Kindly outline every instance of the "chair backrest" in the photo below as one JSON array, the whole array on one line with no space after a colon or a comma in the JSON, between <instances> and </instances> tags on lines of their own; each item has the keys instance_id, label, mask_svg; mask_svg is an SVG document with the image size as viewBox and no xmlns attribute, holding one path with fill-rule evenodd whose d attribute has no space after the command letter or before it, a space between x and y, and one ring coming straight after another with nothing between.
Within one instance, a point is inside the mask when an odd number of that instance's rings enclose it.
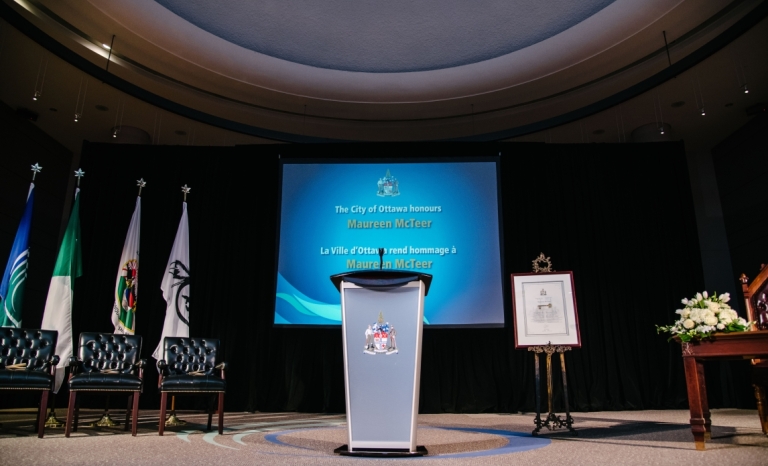
<instances>
[{"instance_id":1,"label":"chair backrest","mask_svg":"<svg viewBox=\"0 0 768 466\"><path fill-rule=\"evenodd\" d=\"M742 284L742 290L744 294L747 308L746 311L747 317L747 321L756 323L752 325L753 329L768 330L768 265L761 263L761 270L755 279L748 285L748 277L743 273L740 278Z\"/></svg>"},{"instance_id":2,"label":"chair backrest","mask_svg":"<svg viewBox=\"0 0 768 466\"><path fill-rule=\"evenodd\" d=\"M166 337L164 340L164 349L163 353L168 366L168 370L170 374L178 375L185 374L192 371L202 371L207 375L211 375L216 364L220 345L220 341L217 339L178 337Z\"/></svg>"},{"instance_id":3,"label":"chair backrest","mask_svg":"<svg viewBox=\"0 0 768 466\"><path fill-rule=\"evenodd\" d=\"M29 370L46 370L45 365L55 353L58 334L57 330L26 329L22 328L0 327L0 363L4 366L22 363L26 363Z\"/></svg>"},{"instance_id":4,"label":"chair backrest","mask_svg":"<svg viewBox=\"0 0 768 466\"><path fill-rule=\"evenodd\" d=\"M80 334L78 355L82 363L82 370L86 372L101 371L106 369L117 370L123 373L130 373L140 358L142 336L122 334L111 334L95 332L84 332Z\"/></svg>"}]
</instances>

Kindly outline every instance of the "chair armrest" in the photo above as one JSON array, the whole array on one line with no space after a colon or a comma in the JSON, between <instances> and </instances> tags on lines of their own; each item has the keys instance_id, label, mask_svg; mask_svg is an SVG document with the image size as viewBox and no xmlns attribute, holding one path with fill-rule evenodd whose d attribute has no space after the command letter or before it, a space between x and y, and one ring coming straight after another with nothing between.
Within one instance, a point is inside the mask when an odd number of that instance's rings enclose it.
<instances>
[{"instance_id":1,"label":"chair armrest","mask_svg":"<svg viewBox=\"0 0 768 466\"><path fill-rule=\"evenodd\" d=\"M168 366L167 362L163 359L157 361L156 366L159 374L164 374Z\"/></svg>"},{"instance_id":2,"label":"chair armrest","mask_svg":"<svg viewBox=\"0 0 768 466\"><path fill-rule=\"evenodd\" d=\"M139 378L143 379L143 371L146 366L147 366L147 362L146 359L141 359L135 363L134 367L138 369L138 374Z\"/></svg>"},{"instance_id":3,"label":"chair armrest","mask_svg":"<svg viewBox=\"0 0 768 466\"><path fill-rule=\"evenodd\" d=\"M77 357L70 357L68 361L67 367L69 367L70 368L69 377L70 378L77 373L82 363Z\"/></svg>"},{"instance_id":4,"label":"chair armrest","mask_svg":"<svg viewBox=\"0 0 768 466\"><path fill-rule=\"evenodd\" d=\"M166 361L167 360L162 359L157 361L156 365L159 376L158 379L158 388L159 388L162 382L164 377L167 375L167 371L168 365Z\"/></svg>"},{"instance_id":5,"label":"chair armrest","mask_svg":"<svg viewBox=\"0 0 768 466\"><path fill-rule=\"evenodd\" d=\"M46 370L50 369L50 371L51 375L55 375L56 366L57 366L61 358L57 355L53 355L50 360L45 362L43 369Z\"/></svg>"},{"instance_id":6,"label":"chair armrest","mask_svg":"<svg viewBox=\"0 0 768 466\"><path fill-rule=\"evenodd\" d=\"M222 362L217 365L216 365L214 369L217 369L221 371L221 375L220 375L222 379L225 379L225 371L227 370L228 366L229 365L225 362Z\"/></svg>"}]
</instances>

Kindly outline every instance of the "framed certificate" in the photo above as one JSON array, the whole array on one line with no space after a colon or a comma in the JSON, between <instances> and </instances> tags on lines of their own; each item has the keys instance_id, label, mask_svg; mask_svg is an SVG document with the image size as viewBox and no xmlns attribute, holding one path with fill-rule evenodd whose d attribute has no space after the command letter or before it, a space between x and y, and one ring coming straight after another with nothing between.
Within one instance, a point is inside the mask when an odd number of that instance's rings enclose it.
<instances>
[{"instance_id":1,"label":"framed certificate","mask_svg":"<svg viewBox=\"0 0 768 466\"><path fill-rule=\"evenodd\" d=\"M512 286L513 317L515 328L515 342L516 348L545 345L567 345L577 348L581 346L576 301L574 291L573 274L570 270L561 272L511 274Z\"/></svg>"}]
</instances>

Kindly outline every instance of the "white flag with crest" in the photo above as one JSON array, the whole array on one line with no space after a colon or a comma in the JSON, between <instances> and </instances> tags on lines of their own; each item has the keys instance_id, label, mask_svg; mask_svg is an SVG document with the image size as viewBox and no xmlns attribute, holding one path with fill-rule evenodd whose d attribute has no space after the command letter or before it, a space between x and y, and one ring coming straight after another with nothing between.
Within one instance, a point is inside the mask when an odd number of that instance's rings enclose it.
<instances>
[{"instance_id":1,"label":"white flag with crest","mask_svg":"<svg viewBox=\"0 0 768 466\"><path fill-rule=\"evenodd\" d=\"M158 360L163 359L163 342L166 337L189 337L189 296L190 288L189 259L189 233L187 209L187 203L184 201L182 215L169 259L164 278L161 285L163 296L167 303L167 309L162 334L158 346L153 354L154 358Z\"/></svg>"}]
</instances>

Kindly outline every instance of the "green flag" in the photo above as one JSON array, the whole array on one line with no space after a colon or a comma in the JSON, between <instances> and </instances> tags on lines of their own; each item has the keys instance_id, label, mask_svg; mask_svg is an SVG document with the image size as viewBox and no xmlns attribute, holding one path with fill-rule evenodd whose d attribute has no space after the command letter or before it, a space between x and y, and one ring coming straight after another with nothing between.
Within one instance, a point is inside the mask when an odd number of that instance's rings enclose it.
<instances>
[{"instance_id":1,"label":"green flag","mask_svg":"<svg viewBox=\"0 0 768 466\"><path fill-rule=\"evenodd\" d=\"M57 330L59 335L55 354L59 355L60 361L56 371L56 382L54 393L57 393L63 380L65 368L68 363L69 358L73 356L72 321L71 316L73 297L74 279L82 275L82 268L79 211L79 188L75 196L75 200L68 224L60 249L50 284L41 327L47 330Z\"/></svg>"}]
</instances>

